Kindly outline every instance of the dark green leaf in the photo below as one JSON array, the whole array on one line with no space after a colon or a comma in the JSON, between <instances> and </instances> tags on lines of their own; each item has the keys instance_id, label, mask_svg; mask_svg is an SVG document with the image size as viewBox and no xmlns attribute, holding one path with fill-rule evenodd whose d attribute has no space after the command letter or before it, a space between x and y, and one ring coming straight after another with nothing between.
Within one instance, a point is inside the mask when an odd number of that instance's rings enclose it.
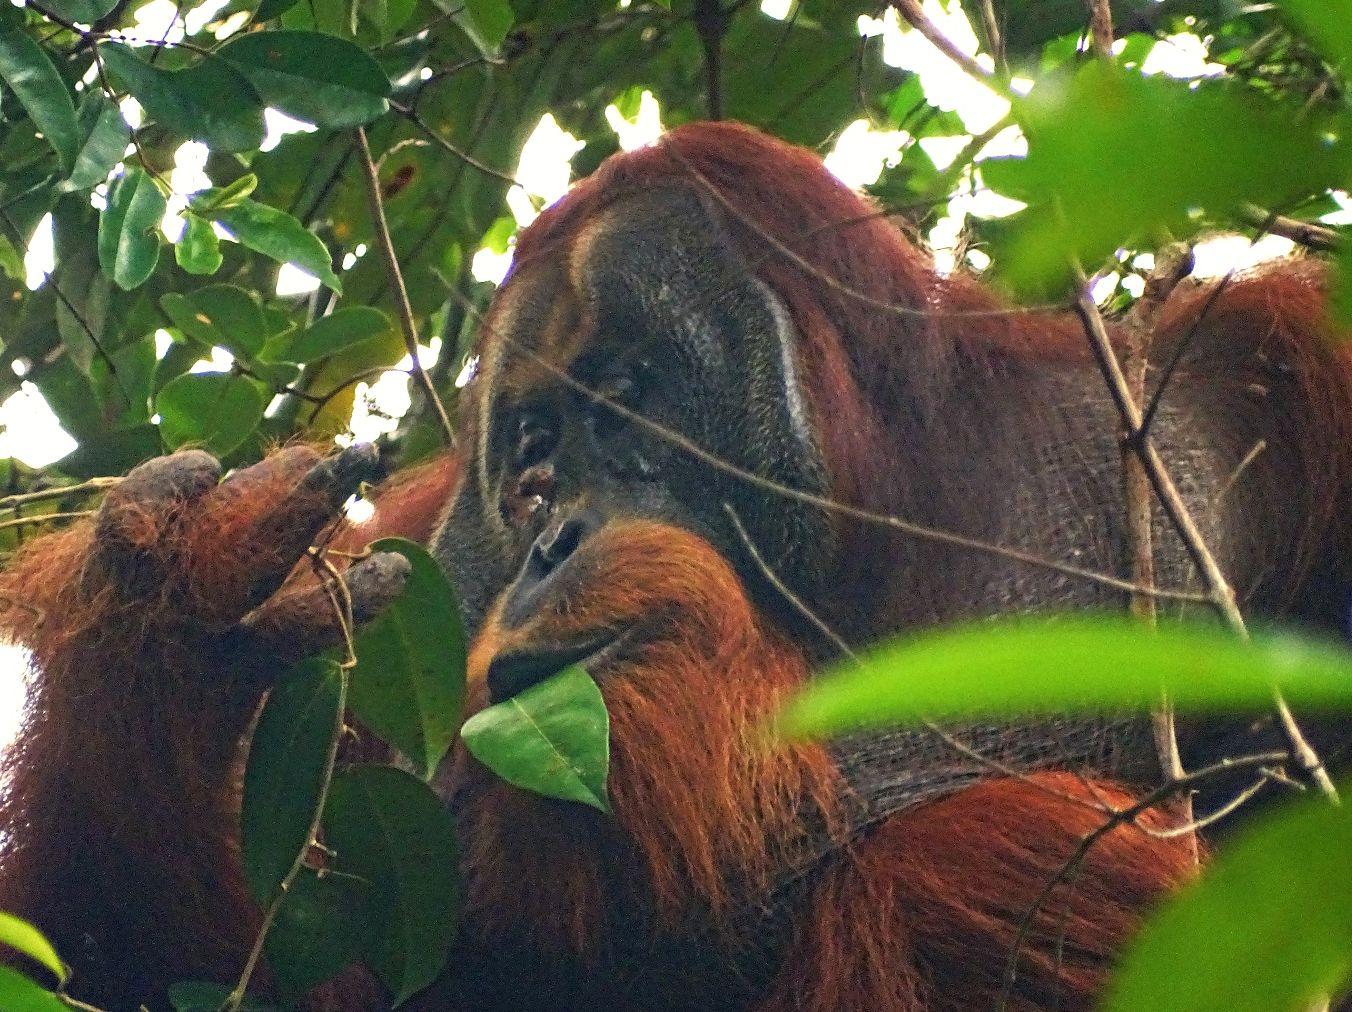
<instances>
[{"instance_id":1,"label":"dark green leaf","mask_svg":"<svg viewBox=\"0 0 1352 1012\"><path fill-rule=\"evenodd\" d=\"M45 936L33 925L9 913L0 912L0 944L15 950L50 970L60 985L64 984L69 976L67 968Z\"/></svg>"},{"instance_id":2,"label":"dark green leaf","mask_svg":"<svg viewBox=\"0 0 1352 1012\"><path fill-rule=\"evenodd\" d=\"M317 659L303 663L272 691L253 736L245 778L241 823L244 873L252 894L261 903L268 902L301 850L307 843L342 706L341 674L335 662Z\"/></svg>"},{"instance_id":3,"label":"dark green leaf","mask_svg":"<svg viewBox=\"0 0 1352 1012\"><path fill-rule=\"evenodd\" d=\"M100 215L98 234L98 251L100 265L105 275L126 291L144 284L153 272L158 261L160 246L159 227L167 208L165 197L149 174L139 167L130 167L110 185L106 207Z\"/></svg>"},{"instance_id":4,"label":"dark green leaf","mask_svg":"<svg viewBox=\"0 0 1352 1012\"><path fill-rule=\"evenodd\" d=\"M114 429L82 436L78 447L59 461L59 467L65 473L80 479L124 473L136 465L162 452L159 430L151 424L141 424L122 429Z\"/></svg>"},{"instance_id":5,"label":"dark green leaf","mask_svg":"<svg viewBox=\"0 0 1352 1012\"><path fill-rule=\"evenodd\" d=\"M1152 633L1124 616L1064 617L1048 620L1014 619L900 637L863 656L862 663L818 677L790 703L780 718L780 730L795 736L822 736L853 728L957 717L1147 709L1166 692L1181 712L1221 711L1269 706L1276 686L1295 704L1313 708L1352 706L1352 655L1342 648L1290 635L1269 635L1248 644L1214 626L1170 625Z\"/></svg>"},{"instance_id":6,"label":"dark green leaf","mask_svg":"<svg viewBox=\"0 0 1352 1012\"><path fill-rule=\"evenodd\" d=\"M472 716L460 731L465 746L476 758L505 781L542 795L583 803L608 813L609 807L606 785L609 759L609 720L604 701L594 681L582 667L576 665Z\"/></svg>"},{"instance_id":7,"label":"dark green leaf","mask_svg":"<svg viewBox=\"0 0 1352 1012\"><path fill-rule=\"evenodd\" d=\"M352 708L381 738L398 748L424 778L431 778L460 726L465 672L465 640L456 599L441 567L425 550L403 539L384 539L373 544L374 550L397 552L409 560L413 568L400 596L359 634L356 643L357 666L352 670Z\"/></svg>"},{"instance_id":8,"label":"dark green leaf","mask_svg":"<svg viewBox=\"0 0 1352 1012\"><path fill-rule=\"evenodd\" d=\"M281 360L300 363L315 361L367 340L390 332L392 324L387 314L369 307L355 306L339 309L325 317L320 318L293 338L288 345L278 351L275 357Z\"/></svg>"},{"instance_id":9,"label":"dark green leaf","mask_svg":"<svg viewBox=\"0 0 1352 1012\"><path fill-rule=\"evenodd\" d=\"M63 170L68 173L75 164L80 138L73 101L64 82L50 59L27 33L24 14L9 3L0 8L0 77L14 94L36 128L56 153Z\"/></svg>"},{"instance_id":10,"label":"dark green leaf","mask_svg":"<svg viewBox=\"0 0 1352 1012\"><path fill-rule=\"evenodd\" d=\"M5 966L0 966L0 1007L7 1012L70 1012L69 1007L52 993L42 988L17 971Z\"/></svg>"},{"instance_id":11,"label":"dark green leaf","mask_svg":"<svg viewBox=\"0 0 1352 1012\"><path fill-rule=\"evenodd\" d=\"M187 337L200 343L204 350L220 346L239 358L249 362L261 350L268 336L263 311L257 299L253 294L235 286L222 284L204 287L186 295L171 292L161 298L161 306L175 326Z\"/></svg>"},{"instance_id":12,"label":"dark green leaf","mask_svg":"<svg viewBox=\"0 0 1352 1012\"><path fill-rule=\"evenodd\" d=\"M348 41L317 32L283 30L240 34L220 48L215 55L231 64L247 77L266 103L300 120L333 129L351 128L371 121L386 112L390 84L381 68L365 51Z\"/></svg>"},{"instance_id":13,"label":"dark green leaf","mask_svg":"<svg viewBox=\"0 0 1352 1012\"><path fill-rule=\"evenodd\" d=\"M219 269L223 261L218 238L211 223L193 214L187 214L186 227L175 248L176 261L183 270L194 275L212 275Z\"/></svg>"},{"instance_id":14,"label":"dark green leaf","mask_svg":"<svg viewBox=\"0 0 1352 1012\"><path fill-rule=\"evenodd\" d=\"M1319 797L1294 805L1256 825L1225 848L1203 876L1159 911L1131 946L1103 1007L1106 1012L1214 1012L1302 1012L1322 1005L1316 999L1342 993L1352 979L1352 877L1348 873L1348 859L1352 852L1352 806L1335 807ZM1341 787L1344 799L1352 789L1349 782Z\"/></svg>"},{"instance_id":15,"label":"dark green leaf","mask_svg":"<svg viewBox=\"0 0 1352 1012\"><path fill-rule=\"evenodd\" d=\"M337 975L358 957L369 889L363 881L351 876L329 873L319 874L307 868L294 880L266 940L265 951L275 979L285 994L301 998L312 988Z\"/></svg>"},{"instance_id":16,"label":"dark green leaf","mask_svg":"<svg viewBox=\"0 0 1352 1012\"><path fill-rule=\"evenodd\" d=\"M265 136L262 100L247 79L225 61L208 57L181 71L162 70L143 61L132 48L120 43L102 43L99 48L100 55L110 74L137 99L155 121L163 127L207 144L214 150L224 152L248 151L259 147Z\"/></svg>"},{"instance_id":17,"label":"dark green leaf","mask_svg":"<svg viewBox=\"0 0 1352 1012\"><path fill-rule=\"evenodd\" d=\"M257 384L242 376L229 373L204 372L181 376L166 384L156 397L156 409L161 416L160 430L165 443L172 448L190 444L198 445L219 456L226 455L244 441L262 418L266 405L266 397Z\"/></svg>"},{"instance_id":18,"label":"dark green leaf","mask_svg":"<svg viewBox=\"0 0 1352 1012\"><path fill-rule=\"evenodd\" d=\"M81 142L71 175L57 186L59 192L68 192L89 189L105 181L117 162L121 160L130 139L130 128L117 106L100 90L92 93L83 101L79 113L79 126Z\"/></svg>"},{"instance_id":19,"label":"dark green leaf","mask_svg":"<svg viewBox=\"0 0 1352 1012\"><path fill-rule=\"evenodd\" d=\"M117 0L47 0L44 7L69 20L81 25L92 25L111 12L117 5Z\"/></svg>"},{"instance_id":20,"label":"dark green leaf","mask_svg":"<svg viewBox=\"0 0 1352 1012\"><path fill-rule=\"evenodd\" d=\"M341 284L332 270L330 257L322 242L295 218L285 212L251 200L243 200L237 205L212 211L213 216L243 245L282 263L290 263L311 274L334 291L341 294Z\"/></svg>"},{"instance_id":21,"label":"dark green leaf","mask_svg":"<svg viewBox=\"0 0 1352 1012\"><path fill-rule=\"evenodd\" d=\"M279 17L299 2L299 0L263 0L256 11L255 20L259 23L263 23Z\"/></svg>"},{"instance_id":22,"label":"dark green leaf","mask_svg":"<svg viewBox=\"0 0 1352 1012\"><path fill-rule=\"evenodd\" d=\"M441 972L455 934L460 902L457 853L453 822L439 796L417 778L390 767L360 766L345 770L334 779L324 821L326 844L335 851L335 869L370 883L369 928L365 942L364 960L394 995L396 1006L433 982Z\"/></svg>"},{"instance_id":23,"label":"dark green leaf","mask_svg":"<svg viewBox=\"0 0 1352 1012\"><path fill-rule=\"evenodd\" d=\"M231 988L212 983L195 981L175 983L169 986L167 997L175 1012L218 1012L222 1008L231 992ZM252 998L246 997L238 1007L239 1012L273 1012L273 1007Z\"/></svg>"}]
</instances>

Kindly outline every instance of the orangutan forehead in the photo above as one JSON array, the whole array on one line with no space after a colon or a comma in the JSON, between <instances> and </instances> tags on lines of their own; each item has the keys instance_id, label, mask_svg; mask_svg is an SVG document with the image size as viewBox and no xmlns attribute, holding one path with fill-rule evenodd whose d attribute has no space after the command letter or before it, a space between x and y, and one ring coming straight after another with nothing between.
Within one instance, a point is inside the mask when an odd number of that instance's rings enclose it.
<instances>
[{"instance_id":1,"label":"orangutan forehead","mask_svg":"<svg viewBox=\"0 0 1352 1012\"><path fill-rule=\"evenodd\" d=\"M480 372L488 393L517 399L556 380L556 370L568 370L586 346L590 333L581 302L561 263L533 264L530 269L512 280L500 294L490 321L492 332L485 335L484 358Z\"/></svg>"}]
</instances>

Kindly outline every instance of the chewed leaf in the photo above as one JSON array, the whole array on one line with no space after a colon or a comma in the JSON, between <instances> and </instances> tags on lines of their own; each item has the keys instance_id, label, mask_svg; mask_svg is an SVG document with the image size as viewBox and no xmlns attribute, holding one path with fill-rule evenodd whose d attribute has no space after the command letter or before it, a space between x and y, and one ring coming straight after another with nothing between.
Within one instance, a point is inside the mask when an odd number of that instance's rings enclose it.
<instances>
[{"instance_id":1,"label":"chewed leaf","mask_svg":"<svg viewBox=\"0 0 1352 1012\"><path fill-rule=\"evenodd\" d=\"M461 737L470 752L503 780L534 793L589 805L606 813L610 811L606 785L609 761L609 718L602 695L591 676L577 664L503 702L480 711L463 725Z\"/></svg>"}]
</instances>

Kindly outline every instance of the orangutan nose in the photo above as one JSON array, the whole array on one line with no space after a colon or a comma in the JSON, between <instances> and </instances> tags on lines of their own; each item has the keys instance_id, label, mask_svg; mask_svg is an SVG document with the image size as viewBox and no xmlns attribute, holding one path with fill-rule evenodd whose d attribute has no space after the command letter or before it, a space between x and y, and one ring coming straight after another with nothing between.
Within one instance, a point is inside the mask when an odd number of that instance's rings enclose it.
<instances>
[{"instance_id":1,"label":"orangutan nose","mask_svg":"<svg viewBox=\"0 0 1352 1012\"><path fill-rule=\"evenodd\" d=\"M503 622L509 627L519 626L534 613L541 591L551 576L575 554L584 541L602 526L603 521L599 513L592 509L584 509L549 527L537 537L529 552L521 572L508 592L502 615Z\"/></svg>"}]
</instances>

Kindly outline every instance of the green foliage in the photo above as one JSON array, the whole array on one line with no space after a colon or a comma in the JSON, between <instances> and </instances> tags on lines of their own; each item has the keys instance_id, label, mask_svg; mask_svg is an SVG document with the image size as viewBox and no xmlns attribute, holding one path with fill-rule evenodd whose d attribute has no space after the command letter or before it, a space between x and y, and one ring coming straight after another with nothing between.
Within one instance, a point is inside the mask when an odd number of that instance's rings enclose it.
<instances>
[{"instance_id":1,"label":"green foliage","mask_svg":"<svg viewBox=\"0 0 1352 1012\"><path fill-rule=\"evenodd\" d=\"M46 139L56 153L62 168L68 171L74 166L80 143L80 135L71 95L48 55L25 33L23 14L7 4L0 12L0 76L30 117L34 126Z\"/></svg>"},{"instance_id":2,"label":"green foliage","mask_svg":"<svg viewBox=\"0 0 1352 1012\"><path fill-rule=\"evenodd\" d=\"M64 984L68 978L68 970L49 941L33 925L8 913L0 912L0 944L20 953L49 970L59 984Z\"/></svg>"},{"instance_id":3,"label":"green foliage","mask_svg":"<svg viewBox=\"0 0 1352 1012\"><path fill-rule=\"evenodd\" d=\"M8 1012L69 1012L69 1007L54 994L44 989L18 972L6 966L0 966L0 1006Z\"/></svg>"},{"instance_id":4,"label":"green foliage","mask_svg":"<svg viewBox=\"0 0 1352 1012\"><path fill-rule=\"evenodd\" d=\"M1214 626L1171 625L1151 632L1129 618L1105 615L1097 618L1064 616L1052 620L1010 619L900 637L868 652L860 661L817 678L788 705L777 722L781 733L793 736L822 736L862 727L949 718L1146 710L1164 694L1187 712L1241 711L1268 707L1275 688L1307 708L1352 707L1352 660L1345 648L1284 633L1267 635L1246 643Z\"/></svg>"},{"instance_id":5,"label":"green foliage","mask_svg":"<svg viewBox=\"0 0 1352 1012\"><path fill-rule=\"evenodd\" d=\"M1161 910L1131 948L1104 1004L1104 1012L1213 1012L1300 1012L1317 1007L1318 997L1341 994L1352 981L1352 883L1347 864L1352 848L1352 806L1332 807L1322 800L1307 800L1255 826L1227 846L1203 876ZM1341 785L1344 799L1352 789L1351 783Z\"/></svg>"},{"instance_id":6,"label":"green foliage","mask_svg":"<svg viewBox=\"0 0 1352 1012\"><path fill-rule=\"evenodd\" d=\"M189 445L199 446L218 455L227 455L243 443L261 420L267 404L267 396L260 384L236 373L202 372L178 377L165 385L155 397L156 409L161 417L160 433L167 446L174 448Z\"/></svg>"},{"instance_id":7,"label":"green foliage","mask_svg":"<svg viewBox=\"0 0 1352 1012\"><path fill-rule=\"evenodd\" d=\"M321 660L307 662L294 671L271 693L253 735L245 780L241 822L244 875L254 896L261 904L269 902L298 855L310 843L311 826L322 789L343 696L339 670L333 662Z\"/></svg>"},{"instance_id":8,"label":"green foliage","mask_svg":"<svg viewBox=\"0 0 1352 1012\"><path fill-rule=\"evenodd\" d=\"M132 168L110 185L107 206L100 217L98 235L99 262L104 274L122 288L128 290L138 287L150 277L158 261L160 245L156 231L167 208L164 196L148 173L139 168Z\"/></svg>"},{"instance_id":9,"label":"green foliage","mask_svg":"<svg viewBox=\"0 0 1352 1012\"><path fill-rule=\"evenodd\" d=\"M324 819L325 840L335 853L335 872L358 878L371 886L365 930L359 943L362 957L400 1004L432 982L443 967L454 935L460 901L454 827L442 802L428 786L416 778L390 767L360 766L343 771L334 781Z\"/></svg>"},{"instance_id":10,"label":"green foliage","mask_svg":"<svg viewBox=\"0 0 1352 1012\"><path fill-rule=\"evenodd\" d=\"M529 687L509 699L481 710L466 722L460 733L467 750L503 780L538 794L588 805L604 812L610 812L606 783L609 760L609 720L604 701L594 681L582 667L575 665L554 676Z\"/></svg>"},{"instance_id":11,"label":"green foliage","mask_svg":"<svg viewBox=\"0 0 1352 1012\"><path fill-rule=\"evenodd\" d=\"M351 705L358 718L406 757L425 780L432 777L459 729L464 686L466 645L457 603L441 567L423 548L403 539L384 539L371 546L374 551L398 552L413 565L403 593L359 635L356 646L357 664L352 673Z\"/></svg>"}]
</instances>

